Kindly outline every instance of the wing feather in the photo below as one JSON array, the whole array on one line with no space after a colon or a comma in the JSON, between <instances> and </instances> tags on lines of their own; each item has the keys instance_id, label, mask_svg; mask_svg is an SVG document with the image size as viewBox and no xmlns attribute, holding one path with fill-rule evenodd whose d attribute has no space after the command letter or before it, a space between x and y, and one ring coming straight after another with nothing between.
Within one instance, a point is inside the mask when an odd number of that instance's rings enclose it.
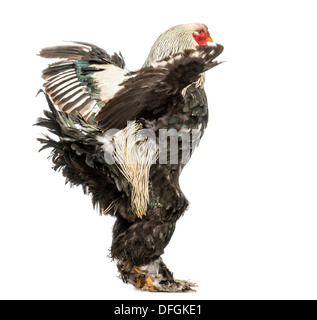
<instances>
[{"instance_id":1,"label":"wing feather","mask_svg":"<svg viewBox=\"0 0 317 320\"><path fill-rule=\"evenodd\" d=\"M83 42L73 42L75 43L63 46L58 46L42 49L40 53L40 57L49 58L67 59L50 65L43 71L44 87L46 92L61 111L74 114L78 111L87 121L90 116L95 115L106 102L113 97L120 88L118 86L125 78L126 71L123 70L125 64L121 53L110 56L106 51L94 45Z\"/></svg>"},{"instance_id":2,"label":"wing feather","mask_svg":"<svg viewBox=\"0 0 317 320\"><path fill-rule=\"evenodd\" d=\"M126 127L128 121L133 121L146 114L145 118L152 116L158 117L161 114L165 113L171 107L175 101L183 101L182 90L187 86L198 80L201 74L220 63L214 60L223 50L223 46L217 44L212 47L199 47L194 50L188 50L174 55L158 62L155 67L146 67L134 73L123 84L123 88L101 109L96 118L100 127L104 131L114 128L119 129Z\"/></svg>"}]
</instances>

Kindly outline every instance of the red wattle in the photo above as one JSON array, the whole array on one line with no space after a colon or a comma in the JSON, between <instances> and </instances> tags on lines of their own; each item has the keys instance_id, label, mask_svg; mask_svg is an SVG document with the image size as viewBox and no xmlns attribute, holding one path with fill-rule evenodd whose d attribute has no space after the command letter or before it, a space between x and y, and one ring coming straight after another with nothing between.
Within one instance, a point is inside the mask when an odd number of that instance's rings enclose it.
<instances>
[{"instance_id":1,"label":"red wattle","mask_svg":"<svg viewBox=\"0 0 317 320\"><path fill-rule=\"evenodd\" d=\"M195 40L198 44L198 45L207 46L207 41L205 35L200 35L196 36L195 34L193 35Z\"/></svg>"}]
</instances>

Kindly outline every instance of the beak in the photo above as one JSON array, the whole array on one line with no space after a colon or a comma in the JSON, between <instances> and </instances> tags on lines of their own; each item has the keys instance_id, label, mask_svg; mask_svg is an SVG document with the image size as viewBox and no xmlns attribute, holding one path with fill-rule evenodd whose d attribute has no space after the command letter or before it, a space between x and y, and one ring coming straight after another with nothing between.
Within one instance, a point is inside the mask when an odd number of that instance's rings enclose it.
<instances>
[{"instance_id":1,"label":"beak","mask_svg":"<svg viewBox=\"0 0 317 320\"><path fill-rule=\"evenodd\" d=\"M209 42L213 42L213 40L210 36L205 39Z\"/></svg>"}]
</instances>

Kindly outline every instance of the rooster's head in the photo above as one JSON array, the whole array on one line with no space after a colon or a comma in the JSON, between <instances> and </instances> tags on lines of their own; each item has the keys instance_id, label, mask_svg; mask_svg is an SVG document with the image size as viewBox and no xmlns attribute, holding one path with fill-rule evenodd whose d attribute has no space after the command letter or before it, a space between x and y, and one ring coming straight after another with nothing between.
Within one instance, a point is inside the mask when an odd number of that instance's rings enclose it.
<instances>
[{"instance_id":1,"label":"rooster's head","mask_svg":"<svg viewBox=\"0 0 317 320\"><path fill-rule=\"evenodd\" d=\"M166 31L160 35L153 45L144 66L149 66L157 61L162 59L170 55L183 51L187 49L195 49L198 45L207 46L207 42L213 42L207 27L205 24L195 23L185 24L175 26Z\"/></svg>"}]
</instances>

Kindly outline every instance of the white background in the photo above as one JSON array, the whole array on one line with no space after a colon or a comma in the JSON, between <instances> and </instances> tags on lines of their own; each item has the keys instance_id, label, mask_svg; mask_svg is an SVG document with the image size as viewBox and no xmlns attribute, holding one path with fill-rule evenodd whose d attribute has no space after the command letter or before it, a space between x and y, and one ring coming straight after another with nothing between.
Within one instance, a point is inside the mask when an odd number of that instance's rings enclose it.
<instances>
[{"instance_id":1,"label":"white background","mask_svg":"<svg viewBox=\"0 0 317 320\"><path fill-rule=\"evenodd\" d=\"M211 1L78 1L1 1L1 100L1 147L0 280L0 299L317 299L317 200L317 121L317 63L317 29L315 1ZM80 188L72 189L65 185L63 176L50 169L51 163L47 161L48 151L38 154L39 144L36 139L44 130L31 126L46 107L43 97L34 98L42 83L41 71L48 63L36 55L42 47L60 44L62 40L88 41L111 52L121 50L131 71L142 65L153 42L164 31L175 24L201 22L207 24L214 41L224 45L225 50L219 59L228 61L207 73L206 91L209 99L210 115L209 127L195 154L183 172L180 185L192 205L178 223L175 234L163 257L168 266L177 278L192 280L199 285L195 294L156 294L139 291L117 279L116 266L107 256L111 243L111 231L114 218L101 216L93 211L89 196L83 195Z\"/></svg>"}]
</instances>

